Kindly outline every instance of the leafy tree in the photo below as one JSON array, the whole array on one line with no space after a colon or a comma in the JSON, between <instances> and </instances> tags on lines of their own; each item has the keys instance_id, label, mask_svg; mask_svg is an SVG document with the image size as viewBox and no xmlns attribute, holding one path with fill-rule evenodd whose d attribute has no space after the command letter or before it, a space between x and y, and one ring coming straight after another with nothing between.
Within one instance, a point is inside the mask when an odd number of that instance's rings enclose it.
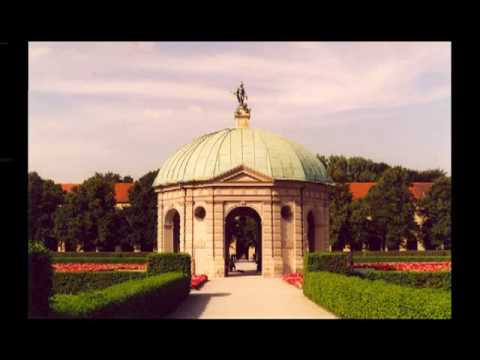
<instances>
[{"instance_id":1,"label":"leafy tree","mask_svg":"<svg viewBox=\"0 0 480 360\"><path fill-rule=\"evenodd\" d=\"M131 246L136 245L140 245L143 250L152 250L156 244L157 230L157 198L152 186L153 182L158 174L158 170L149 172L140 178L134 184L129 193L130 207L123 210L125 213L125 217L131 229L127 241Z\"/></svg>"},{"instance_id":2,"label":"leafy tree","mask_svg":"<svg viewBox=\"0 0 480 360\"><path fill-rule=\"evenodd\" d=\"M425 248L430 249L436 248L442 245L448 250L451 246L451 178L443 177L435 181L431 189L424 198L419 201L419 212L423 218L423 222L421 228L422 236Z\"/></svg>"},{"instance_id":3,"label":"leafy tree","mask_svg":"<svg viewBox=\"0 0 480 360\"><path fill-rule=\"evenodd\" d=\"M111 234L110 232L116 219L114 215L115 211L114 184L117 178L110 173L105 175L97 173L94 176L86 180L67 195L65 205L58 209L55 219L55 231L57 238L65 242L67 247L71 248L79 245L82 249L87 251L92 250L96 247L102 249L106 249L110 247L112 243Z\"/></svg>"},{"instance_id":4,"label":"leafy tree","mask_svg":"<svg viewBox=\"0 0 480 360\"><path fill-rule=\"evenodd\" d=\"M28 195L29 199L28 214L28 229L29 239L41 242L48 248L52 250L56 250L56 241L54 235L54 213L58 206L62 204L64 200L64 194L60 185L56 184L51 180L44 180L35 172L28 173Z\"/></svg>"},{"instance_id":5,"label":"leafy tree","mask_svg":"<svg viewBox=\"0 0 480 360\"><path fill-rule=\"evenodd\" d=\"M329 225L330 233L330 241L333 250L342 250L346 244L350 244L351 237L350 224L350 206L352 202L352 195L347 184L340 184L340 183L335 186L329 187L330 207L329 205L330 219L330 227Z\"/></svg>"},{"instance_id":6,"label":"leafy tree","mask_svg":"<svg viewBox=\"0 0 480 360\"><path fill-rule=\"evenodd\" d=\"M352 249L361 250L364 246L369 250L375 251L380 250L381 244L381 239L379 235L379 231L378 226L369 214L369 209L365 199L359 199L353 201L350 206L351 212L350 220L351 242Z\"/></svg>"},{"instance_id":7,"label":"leafy tree","mask_svg":"<svg viewBox=\"0 0 480 360\"><path fill-rule=\"evenodd\" d=\"M394 167L386 171L375 186L370 189L366 197L366 201L368 205L368 211L378 230L381 241L381 249L398 249L402 239L411 240L415 239L415 233L417 226L414 220L415 207L413 197L408 188L410 184L408 180L408 172L404 169L400 167Z\"/></svg>"},{"instance_id":8,"label":"leafy tree","mask_svg":"<svg viewBox=\"0 0 480 360\"><path fill-rule=\"evenodd\" d=\"M343 183L349 181L348 168L348 163L347 158L343 156L339 156L331 155L328 160L328 165L327 172L334 182L338 182Z\"/></svg>"}]
</instances>

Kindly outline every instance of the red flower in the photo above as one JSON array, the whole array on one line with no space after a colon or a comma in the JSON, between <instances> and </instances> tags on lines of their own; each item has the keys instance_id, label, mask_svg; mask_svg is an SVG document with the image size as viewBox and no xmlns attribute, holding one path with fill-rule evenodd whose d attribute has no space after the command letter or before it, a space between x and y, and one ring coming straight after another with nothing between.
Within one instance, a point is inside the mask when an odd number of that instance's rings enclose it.
<instances>
[{"instance_id":1,"label":"red flower","mask_svg":"<svg viewBox=\"0 0 480 360\"><path fill-rule=\"evenodd\" d=\"M447 271L451 271L451 262L427 262L429 263L421 262L397 262L393 263L385 262L383 263L358 263L354 264L354 268L368 268L387 271L389 270L404 271L430 272Z\"/></svg>"},{"instance_id":2,"label":"red flower","mask_svg":"<svg viewBox=\"0 0 480 360\"><path fill-rule=\"evenodd\" d=\"M129 270L139 270L146 271L146 264L110 264L88 263L60 263L58 264L53 264L54 270L58 272L85 272L83 271L92 272L106 271Z\"/></svg>"},{"instance_id":3,"label":"red flower","mask_svg":"<svg viewBox=\"0 0 480 360\"><path fill-rule=\"evenodd\" d=\"M197 289L204 283L208 280L208 279L207 275L193 275L191 281L191 288Z\"/></svg>"}]
</instances>

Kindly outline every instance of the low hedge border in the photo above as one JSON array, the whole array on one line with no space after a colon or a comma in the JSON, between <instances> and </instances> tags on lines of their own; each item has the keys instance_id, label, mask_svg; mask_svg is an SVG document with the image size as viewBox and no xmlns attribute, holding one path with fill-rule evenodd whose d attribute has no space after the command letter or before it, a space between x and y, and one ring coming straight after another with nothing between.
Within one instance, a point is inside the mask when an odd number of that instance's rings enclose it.
<instances>
[{"instance_id":1,"label":"low hedge border","mask_svg":"<svg viewBox=\"0 0 480 360\"><path fill-rule=\"evenodd\" d=\"M368 269L355 269L353 274L360 277L360 278L372 280L383 280L390 283L394 283L400 285L418 288L431 288L447 290L451 290L451 272L444 271L438 272L421 272L399 271L383 271Z\"/></svg>"},{"instance_id":2,"label":"low hedge border","mask_svg":"<svg viewBox=\"0 0 480 360\"><path fill-rule=\"evenodd\" d=\"M107 272L55 272L53 278L53 294L75 294L82 292L102 289L123 282L136 279L143 279L148 275L144 272L120 271L111 271Z\"/></svg>"},{"instance_id":3,"label":"low hedge border","mask_svg":"<svg viewBox=\"0 0 480 360\"><path fill-rule=\"evenodd\" d=\"M57 318L156 318L161 317L176 308L188 295L190 291L190 279L182 273L168 273L137 280L131 280L99 290L84 292L74 295L59 294L52 297L52 317Z\"/></svg>"},{"instance_id":4,"label":"low hedge border","mask_svg":"<svg viewBox=\"0 0 480 360\"><path fill-rule=\"evenodd\" d=\"M381 262L434 262L451 261L451 257L444 256L414 257L405 256L401 257L375 257L373 256L369 257L357 256L356 253L353 257L353 261L358 263Z\"/></svg>"},{"instance_id":5,"label":"low hedge border","mask_svg":"<svg viewBox=\"0 0 480 360\"><path fill-rule=\"evenodd\" d=\"M87 258L94 257L103 257L101 258L110 257L118 258L121 257L125 257L129 258L136 257L141 257L145 258L153 252L52 252L52 257L56 258L57 257L65 258L70 257L89 257Z\"/></svg>"},{"instance_id":6,"label":"low hedge border","mask_svg":"<svg viewBox=\"0 0 480 360\"><path fill-rule=\"evenodd\" d=\"M413 257L444 256L451 256L451 250L432 250L422 251L408 250L406 251L355 251L355 256L363 256L367 257L371 256L378 257L387 257L391 256L396 257L404 256L408 257L413 256Z\"/></svg>"},{"instance_id":7,"label":"low hedge border","mask_svg":"<svg viewBox=\"0 0 480 360\"><path fill-rule=\"evenodd\" d=\"M418 289L389 283L380 280L374 281L353 276L324 272L309 272L305 275L303 291L306 296L316 303L342 318L353 319L451 319L451 292L438 289Z\"/></svg>"},{"instance_id":8,"label":"low hedge border","mask_svg":"<svg viewBox=\"0 0 480 360\"><path fill-rule=\"evenodd\" d=\"M309 251L304 257L304 273L310 272L321 271L327 271L347 274L351 272L350 259L349 254L345 253L314 252L310 253Z\"/></svg>"},{"instance_id":9,"label":"low hedge border","mask_svg":"<svg viewBox=\"0 0 480 360\"><path fill-rule=\"evenodd\" d=\"M191 278L191 256L187 253L158 253L149 255L147 265L147 274L152 275L170 272L181 272L190 278Z\"/></svg>"},{"instance_id":10,"label":"low hedge border","mask_svg":"<svg viewBox=\"0 0 480 360\"><path fill-rule=\"evenodd\" d=\"M47 317L49 312L49 299L52 295L53 272L52 261L50 253L42 243L29 241L28 244L28 287L28 315L32 318L38 318Z\"/></svg>"},{"instance_id":11,"label":"low hedge border","mask_svg":"<svg viewBox=\"0 0 480 360\"><path fill-rule=\"evenodd\" d=\"M112 263L142 263L142 264L147 262L147 257L121 257L117 258L111 257L54 257L53 260L54 263L103 263L107 264Z\"/></svg>"}]
</instances>

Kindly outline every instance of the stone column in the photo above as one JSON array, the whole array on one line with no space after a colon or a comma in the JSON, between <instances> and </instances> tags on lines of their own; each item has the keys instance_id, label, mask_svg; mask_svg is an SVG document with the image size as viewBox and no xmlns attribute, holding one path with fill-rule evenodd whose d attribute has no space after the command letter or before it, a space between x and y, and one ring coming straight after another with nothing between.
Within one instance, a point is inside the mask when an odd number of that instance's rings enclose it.
<instances>
[{"instance_id":1,"label":"stone column","mask_svg":"<svg viewBox=\"0 0 480 360\"><path fill-rule=\"evenodd\" d=\"M274 272L274 263L273 236L272 232L274 227L273 224L272 210L273 210L271 201L267 201L269 202L264 202L262 212L262 254L262 276L273 276Z\"/></svg>"},{"instance_id":2,"label":"stone column","mask_svg":"<svg viewBox=\"0 0 480 360\"><path fill-rule=\"evenodd\" d=\"M224 216L224 206L223 202L215 202L213 208L214 206L214 219L213 236L214 261L214 265L215 277L224 277L225 275L224 243L224 225L225 221Z\"/></svg>"},{"instance_id":3,"label":"stone column","mask_svg":"<svg viewBox=\"0 0 480 360\"><path fill-rule=\"evenodd\" d=\"M303 226L302 209L300 196L295 202L293 211L294 231L294 243L295 265L295 272L301 272L303 269L303 257L304 253L303 248Z\"/></svg>"},{"instance_id":4,"label":"stone column","mask_svg":"<svg viewBox=\"0 0 480 360\"><path fill-rule=\"evenodd\" d=\"M274 198L273 205L272 223L273 229L272 237L273 243L273 276L281 276L283 273L284 265L282 255L282 250L281 227L281 221L280 204L278 200Z\"/></svg>"}]
</instances>

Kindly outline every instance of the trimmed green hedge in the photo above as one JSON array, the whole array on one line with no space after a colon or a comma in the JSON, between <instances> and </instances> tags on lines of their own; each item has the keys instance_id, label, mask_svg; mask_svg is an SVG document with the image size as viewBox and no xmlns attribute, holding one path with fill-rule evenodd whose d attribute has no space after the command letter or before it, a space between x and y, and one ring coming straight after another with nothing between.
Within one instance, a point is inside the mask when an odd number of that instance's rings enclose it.
<instances>
[{"instance_id":1,"label":"trimmed green hedge","mask_svg":"<svg viewBox=\"0 0 480 360\"><path fill-rule=\"evenodd\" d=\"M146 263L148 258L144 257L121 257L117 258L113 257L54 257L53 260L54 263L107 263L105 264L112 263Z\"/></svg>"},{"instance_id":2,"label":"trimmed green hedge","mask_svg":"<svg viewBox=\"0 0 480 360\"><path fill-rule=\"evenodd\" d=\"M445 256L438 257L436 256L428 256L413 257L409 256L397 257L379 257L369 256L371 257L356 256L354 253L353 257L353 261L357 263L381 262L436 262L451 261L451 257Z\"/></svg>"},{"instance_id":3,"label":"trimmed green hedge","mask_svg":"<svg viewBox=\"0 0 480 360\"><path fill-rule=\"evenodd\" d=\"M28 311L29 317L34 318L44 317L48 316L49 310L49 299L52 294L52 287L53 269L51 265L51 259L50 252L41 243L29 241L28 246L28 272L29 276L28 280L29 302L29 307Z\"/></svg>"},{"instance_id":4,"label":"trimmed green hedge","mask_svg":"<svg viewBox=\"0 0 480 360\"><path fill-rule=\"evenodd\" d=\"M451 272L446 271L436 272L421 272L399 271L382 271L370 269L356 269L353 273L361 278L372 280L383 280L390 283L418 288L433 288L447 290L451 290Z\"/></svg>"},{"instance_id":5,"label":"trimmed green hedge","mask_svg":"<svg viewBox=\"0 0 480 360\"><path fill-rule=\"evenodd\" d=\"M304 261L304 273L318 271L325 271L348 274L351 270L349 255L345 253L316 252L310 253L310 252L305 254Z\"/></svg>"},{"instance_id":6,"label":"trimmed green hedge","mask_svg":"<svg viewBox=\"0 0 480 360\"><path fill-rule=\"evenodd\" d=\"M439 257L444 256L451 257L451 250L432 250L422 251L408 250L406 251L386 251L388 252L382 251L355 251L353 256L360 256L371 257L369 256L378 257L387 257L391 256L396 257L404 256L409 257L425 257L432 256Z\"/></svg>"},{"instance_id":7,"label":"trimmed green hedge","mask_svg":"<svg viewBox=\"0 0 480 360\"><path fill-rule=\"evenodd\" d=\"M190 278L191 276L191 258L189 254L185 253L155 253L157 254L152 254L148 257L147 268L147 272L149 275L165 273L170 272L181 272Z\"/></svg>"},{"instance_id":8,"label":"trimmed green hedge","mask_svg":"<svg viewBox=\"0 0 480 360\"><path fill-rule=\"evenodd\" d=\"M54 258L59 257L63 258L72 257L88 258L93 257L103 257L101 258L110 257L116 258L125 257L129 258L136 257L141 257L145 258L153 252L52 252L52 255Z\"/></svg>"},{"instance_id":9,"label":"trimmed green hedge","mask_svg":"<svg viewBox=\"0 0 480 360\"><path fill-rule=\"evenodd\" d=\"M100 290L85 292L74 295L65 295L61 294L53 296L51 303L54 318L158 318L175 309L188 295L190 291L190 279L181 273L167 273L138 280L131 280Z\"/></svg>"},{"instance_id":10,"label":"trimmed green hedge","mask_svg":"<svg viewBox=\"0 0 480 360\"><path fill-rule=\"evenodd\" d=\"M135 279L142 279L148 275L144 272L120 271L112 271L108 272L55 272L53 279L53 294L75 294L82 292L101 289L123 282Z\"/></svg>"},{"instance_id":11,"label":"trimmed green hedge","mask_svg":"<svg viewBox=\"0 0 480 360\"><path fill-rule=\"evenodd\" d=\"M309 272L305 274L303 292L311 300L342 318L353 319L446 319L451 318L451 292L437 289L418 289L389 283L380 280L373 281L353 276L324 272Z\"/></svg>"}]
</instances>

